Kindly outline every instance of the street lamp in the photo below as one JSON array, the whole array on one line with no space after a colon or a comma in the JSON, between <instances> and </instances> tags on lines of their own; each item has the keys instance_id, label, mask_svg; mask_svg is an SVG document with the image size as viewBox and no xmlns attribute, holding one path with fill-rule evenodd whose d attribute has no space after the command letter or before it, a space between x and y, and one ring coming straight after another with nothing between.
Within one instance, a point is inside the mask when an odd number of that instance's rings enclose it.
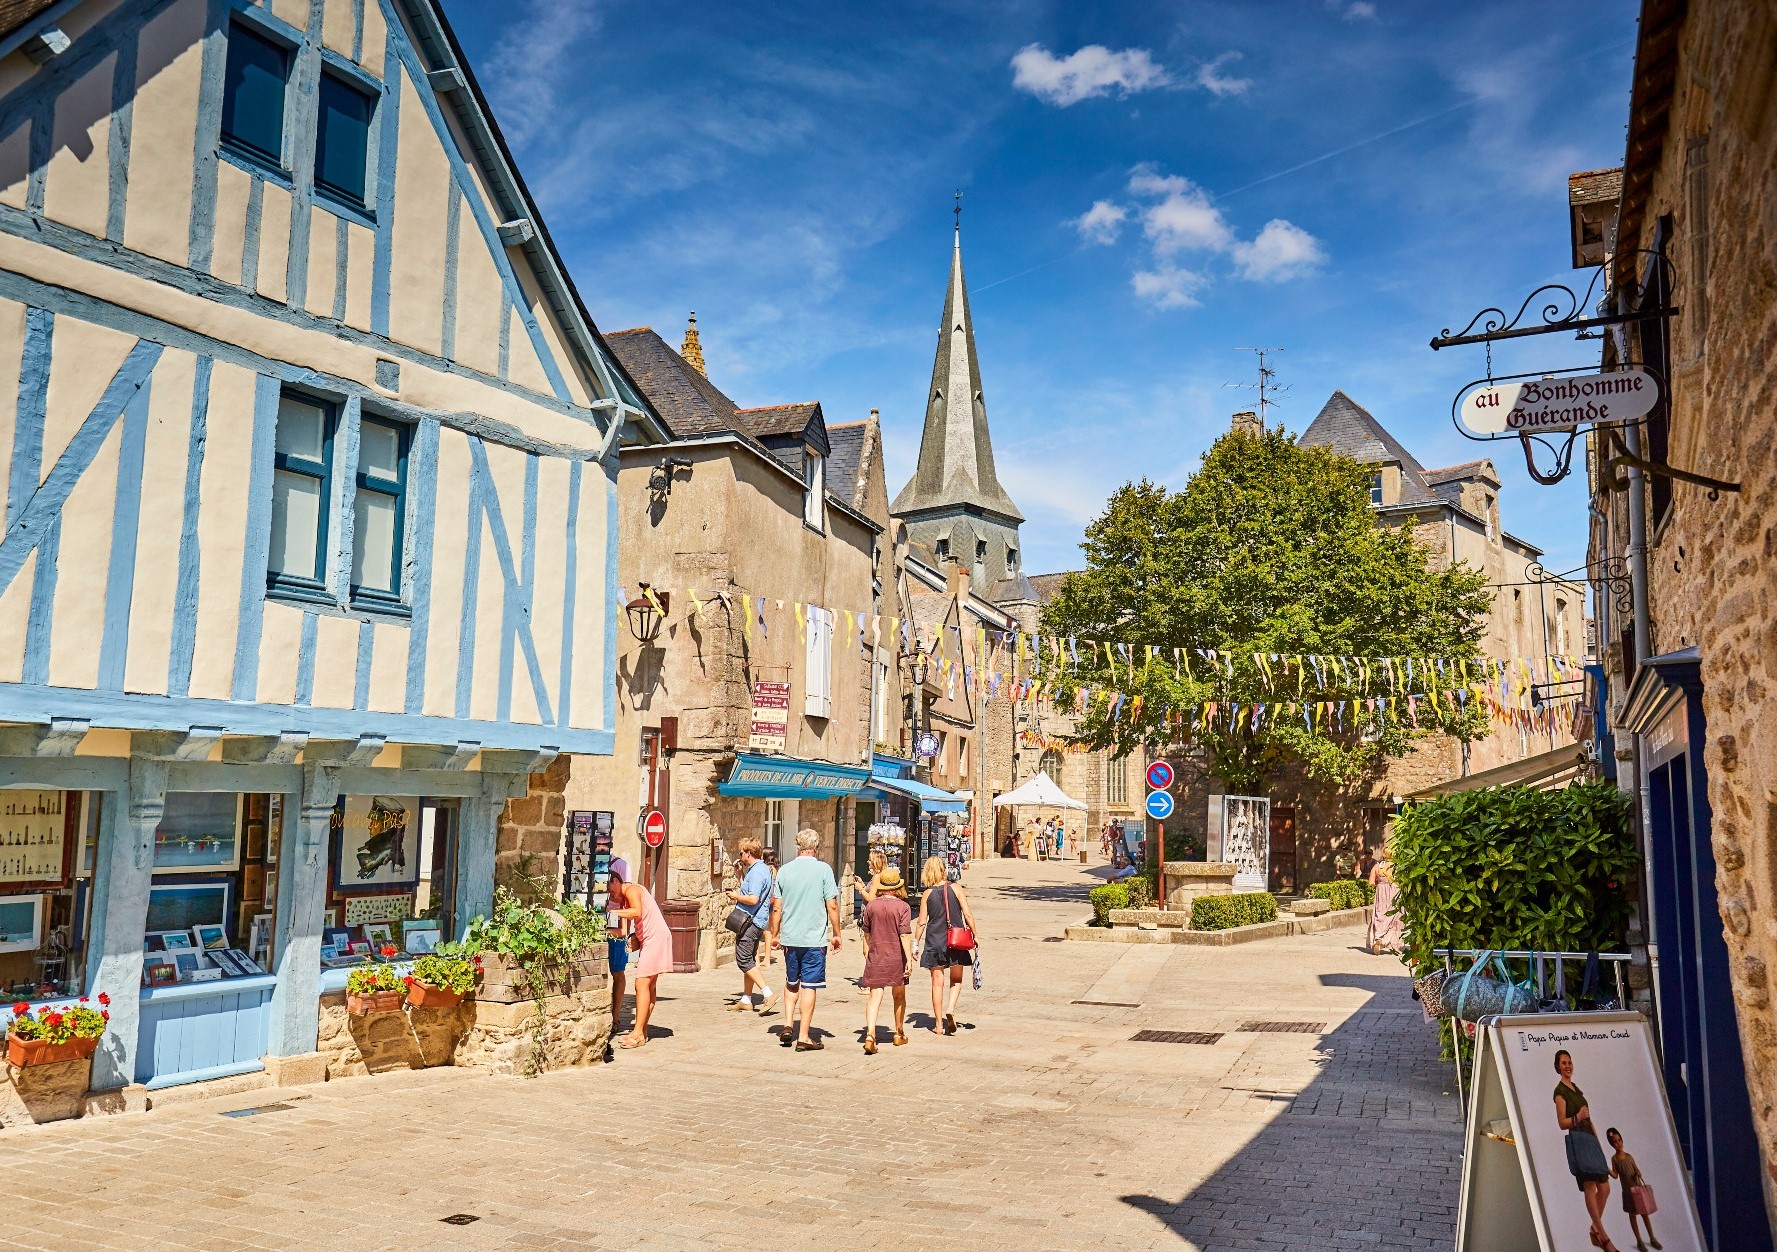
<instances>
[{"instance_id":1,"label":"street lamp","mask_svg":"<svg viewBox=\"0 0 1777 1252\"><path fill-rule=\"evenodd\" d=\"M633 637L640 643L650 644L656 641L665 618L669 597L669 592L650 593L650 584L640 583L642 594L625 606L627 622Z\"/></svg>"}]
</instances>

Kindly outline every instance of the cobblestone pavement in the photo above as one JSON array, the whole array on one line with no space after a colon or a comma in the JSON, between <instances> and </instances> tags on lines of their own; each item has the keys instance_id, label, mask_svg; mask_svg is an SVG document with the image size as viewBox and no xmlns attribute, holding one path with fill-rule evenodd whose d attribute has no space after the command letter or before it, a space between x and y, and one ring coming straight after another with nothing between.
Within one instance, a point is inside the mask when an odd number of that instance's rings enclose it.
<instances>
[{"instance_id":1,"label":"cobblestone pavement","mask_svg":"<svg viewBox=\"0 0 1777 1252\"><path fill-rule=\"evenodd\" d=\"M11 1212L0 1246L216 1249L534 1248L974 1249L1004 1237L1023 1252L1045 1249L1446 1249L1453 1241L1460 1140L1455 1093L1396 961L1363 953L1355 929L1220 949L1059 942L1054 936L1084 915L1084 867L988 860L968 871L984 937L984 990L964 992L955 1038L916 1032L909 1046L861 1053L860 949L849 940L816 1018L828 1048L803 1055L774 1045L775 1017L726 1012L722 1000L739 982L733 969L665 979L654 1041L606 1066L515 1081L440 1069L191 1101L136 1114L4 1133ZM1208 1042L1134 1042L1141 1029L1219 1036ZM1252 1031L1253 1023L1305 1024L1299 1032ZM283 1107L241 1118L220 1112L275 1103ZM480 1220L458 1227L439 1219L464 1212Z\"/></svg>"}]
</instances>

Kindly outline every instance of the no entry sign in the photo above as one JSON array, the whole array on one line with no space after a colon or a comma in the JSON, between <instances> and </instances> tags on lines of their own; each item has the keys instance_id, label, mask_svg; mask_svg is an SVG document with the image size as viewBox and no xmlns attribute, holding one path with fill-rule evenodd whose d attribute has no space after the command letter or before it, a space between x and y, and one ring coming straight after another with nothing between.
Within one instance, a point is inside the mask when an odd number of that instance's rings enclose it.
<instances>
[{"instance_id":1,"label":"no entry sign","mask_svg":"<svg viewBox=\"0 0 1777 1252\"><path fill-rule=\"evenodd\" d=\"M1146 772L1147 786L1153 791L1165 791L1171 789L1175 776L1173 768L1169 763L1163 760L1157 760L1148 765Z\"/></svg>"},{"instance_id":2,"label":"no entry sign","mask_svg":"<svg viewBox=\"0 0 1777 1252\"><path fill-rule=\"evenodd\" d=\"M667 823L664 813L654 807L644 811L640 824L642 837L650 848L658 848L663 845L667 832Z\"/></svg>"}]
</instances>

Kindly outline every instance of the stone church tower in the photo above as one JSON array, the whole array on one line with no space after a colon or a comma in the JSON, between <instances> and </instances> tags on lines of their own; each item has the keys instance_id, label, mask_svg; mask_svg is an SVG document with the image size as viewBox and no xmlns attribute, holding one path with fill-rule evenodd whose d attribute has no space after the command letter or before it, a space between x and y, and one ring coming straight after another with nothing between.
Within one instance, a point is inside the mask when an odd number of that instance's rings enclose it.
<instances>
[{"instance_id":1,"label":"stone church tower","mask_svg":"<svg viewBox=\"0 0 1777 1252\"><path fill-rule=\"evenodd\" d=\"M1024 519L999 482L995 468L961 256L958 227L916 471L891 505L891 514L905 522L910 542L939 567L959 565L968 571L973 592L995 601L1024 599L1027 591L1020 552L1019 527Z\"/></svg>"}]
</instances>

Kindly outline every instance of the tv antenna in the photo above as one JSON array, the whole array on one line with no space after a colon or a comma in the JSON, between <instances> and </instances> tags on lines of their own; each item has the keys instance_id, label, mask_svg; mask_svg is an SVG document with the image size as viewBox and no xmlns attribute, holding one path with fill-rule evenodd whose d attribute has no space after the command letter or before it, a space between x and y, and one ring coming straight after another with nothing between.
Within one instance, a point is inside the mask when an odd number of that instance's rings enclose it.
<instances>
[{"instance_id":1,"label":"tv antenna","mask_svg":"<svg viewBox=\"0 0 1777 1252\"><path fill-rule=\"evenodd\" d=\"M1261 424L1268 427L1268 409L1280 403L1271 397L1290 389L1289 385L1275 384L1275 370L1269 367L1266 354L1284 351L1279 347L1242 347L1234 350L1255 352L1258 362L1258 379L1257 383L1243 382L1224 383L1224 388L1256 389L1258 396L1258 412Z\"/></svg>"}]
</instances>

